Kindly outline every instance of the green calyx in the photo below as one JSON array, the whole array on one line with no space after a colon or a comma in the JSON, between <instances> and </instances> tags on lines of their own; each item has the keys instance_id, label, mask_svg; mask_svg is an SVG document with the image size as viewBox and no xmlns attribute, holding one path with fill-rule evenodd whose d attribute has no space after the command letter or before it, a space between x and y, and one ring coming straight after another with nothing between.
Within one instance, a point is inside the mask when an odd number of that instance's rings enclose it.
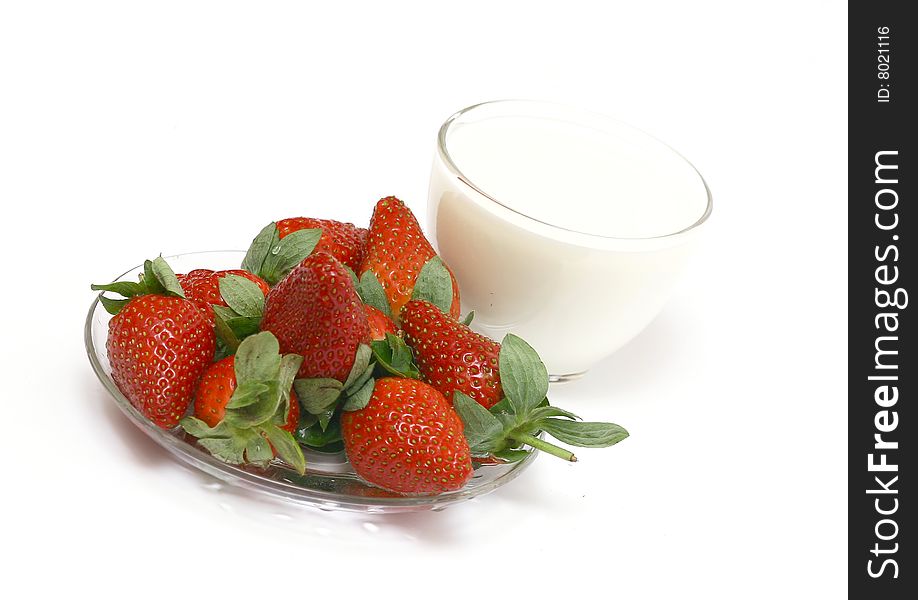
<instances>
[{"instance_id":1,"label":"green calyx","mask_svg":"<svg viewBox=\"0 0 918 600\"><path fill-rule=\"evenodd\" d=\"M420 375L410 349L400 337L388 333L385 340L373 341L370 346L361 344L358 348L353 366L345 382L327 378L299 379L293 383L302 408L300 423L295 436L300 443L325 451L336 451L341 449L340 417L343 412L360 410L368 404L372 396L376 378L392 376L419 379Z\"/></svg>"},{"instance_id":2,"label":"green calyx","mask_svg":"<svg viewBox=\"0 0 918 600\"><path fill-rule=\"evenodd\" d=\"M326 422L324 429L317 416L307 413L303 413L294 435L297 442L319 451L328 452L337 452L343 450L343 439L341 430L340 419L334 418Z\"/></svg>"},{"instance_id":3,"label":"green calyx","mask_svg":"<svg viewBox=\"0 0 918 600\"><path fill-rule=\"evenodd\" d=\"M598 422L584 422L573 413L551 405L547 399L548 373L537 353L521 338L509 333L502 341L499 357L500 378L505 397L489 410L458 390L454 392L453 405L464 424L464 431L472 453L476 456L493 456L508 462L518 461L528 455L527 447L545 452L574 463L578 459L571 451L539 438L539 432L544 432L564 443L579 447L596 448L611 446L628 437L628 432L617 424Z\"/></svg>"},{"instance_id":4,"label":"green calyx","mask_svg":"<svg viewBox=\"0 0 918 600\"><path fill-rule=\"evenodd\" d=\"M272 222L263 228L254 239L248 250L241 267L246 270L259 276L271 286L275 285L314 250L322 235L322 229L305 229L293 232L281 239L276 224Z\"/></svg>"},{"instance_id":5,"label":"green calyx","mask_svg":"<svg viewBox=\"0 0 918 600\"><path fill-rule=\"evenodd\" d=\"M293 381L303 359L297 354L281 355L277 339L268 331L249 336L238 345L235 360L236 389L227 404L224 419L213 428L193 416L184 417L179 423L187 433L197 438L200 445L221 461L231 464L252 464L263 467L277 456L301 474L305 473L305 456L291 433L282 429L289 413Z\"/></svg>"},{"instance_id":6,"label":"green calyx","mask_svg":"<svg viewBox=\"0 0 918 600\"><path fill-rule=\"evenodd\" d=\"M434 256L423 265L416 280L412 295L412 299L426 300L438 307L444 314L449 314L452 303L453 294L452 279L447 268L438 255Z\"/></svg>"},{"instance_id":7,"label":"green calyx","mask_svg":"<svg viewBox=\"0 0 918 600\"><path fill-rule=\"evenodd\" d=\"M92 290L117 294L123 297L123 299L112 299L100 294L99 299L105 309L112 315L116 315L127 303L133 297L150 294L157 294L185 298L184 292L174 272L165 260L160 256L153 260L145 260L144 265L144 270L139 276L137 282L125 281L117 281L110 284L101 285L95 284L91 285Z\"/></svg>"},{"instance_id":8,"label":"green calyx","mask_svg":"<svg viewBox=\"0 0 918 600\"><path fill-rule=\"evenodd\" d=\"M384 376L392 376L416 379L420 378L419 368L415 364L411 349L400 337L387 332L385 339L373 341L370 346L378 367L380 374Z\"/></svg>"},{"instance_id":9,"label":"green calyx","mask_svg":"<svg viewBox=\"0 0 918 600\"><path fill-rule=\"evenodd\" d=\"M215 329L220 346L220 351L217 356L217 360L236 352L241 342L248 337L258 333L264 309L265 295L259 286L247 278L232 273L220 278L218 283L221 296L228 306L214 305Z\"/></svg>"},{"instance_id":10,"label":"green calyx","mask_svg":"<svg viewBox=\"0 0 918 600\"><path fill-rule=\"evenodd\" d=\"M355 283L355 287L357 292L364 304L371 306L379 310L388 317L392 318L391 308L385 292L375 273L370 270L366 270Z\"/></svg>"},{"instance_id":11,"label":"green calyx","mask_svg":"<svg viewBox=\"0 0 918 600\"><path fill-rule=\"evenodd\" d=\"M297 379L293 384L302 409L300 423L296 436L300 442L315 448L330 450L336 447L341 440L340 433L340 416L343 411L355 411L364 408L370 401L375 385L375 374L381 371L381 367L374 360L374 352L368 345L360 344L356 352L354 363L347 379L343 382L330 378Z\"/></svg>"}]
</instances>

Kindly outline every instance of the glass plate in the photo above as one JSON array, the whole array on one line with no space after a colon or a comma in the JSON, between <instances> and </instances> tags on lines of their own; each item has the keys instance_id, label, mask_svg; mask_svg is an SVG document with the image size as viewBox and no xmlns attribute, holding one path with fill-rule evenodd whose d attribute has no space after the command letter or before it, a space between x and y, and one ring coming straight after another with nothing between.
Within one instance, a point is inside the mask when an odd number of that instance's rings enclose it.
<instances>
[{"instance_id":1,"label":"glass plate","mask_svg":"<svg viewBox=\"0 0 918 600\"><path fill-rule=\"evenodd\" d=\"M114 383L105 347L110 317L97 298L91 305L85 327L85 345L93 369L120 409L136 426L180 460L229 484L289 501L329 510L343 510L381 513L438 510L492 491L517 477L535 459L537 451L518 463L502 465L476 465L473 476L466 486L459 490L434 496L402 496L371 486L357 478L343 453L325 453L304 449L307 461L307 472L301 476L278 462L264 469L250 466L240 467L226 464L214 458L179 427L171 430L164 430L152 424L132 406ZM184 273L196 268L219 269L239 268L245 253L240 251L211 251L166 257L175 272ZM135 281L143 267L138 265L116 279Z\"/></svg>"}]
</instances>

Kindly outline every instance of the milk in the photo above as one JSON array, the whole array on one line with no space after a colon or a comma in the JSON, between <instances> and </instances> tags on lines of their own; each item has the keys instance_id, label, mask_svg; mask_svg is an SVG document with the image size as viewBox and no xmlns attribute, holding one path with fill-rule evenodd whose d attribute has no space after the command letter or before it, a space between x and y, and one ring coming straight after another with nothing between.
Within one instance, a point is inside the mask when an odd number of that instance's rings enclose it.
<instances>
[{"instance_id":1,"label":"milk","mask_svg":"<svg viewBox=\"0 0 918 600\"><path fill-rule=\"evenodd\" d=\"M709 214L709 199L704 181L690 164L664 144L624 124L554 105L511 101L486 104L467 110L443 126L430 180L428 220L440 254L453 270L461 287L463 310L476 310L475 328L498 340L510 331L532 343L556 379L579 375L637 335L661 310L697 236L698 226Z\"/></svg>"},{"instance_id":2,"label":"milk","mask_svg":"<svg viewBox=\"0 0 918 600\"><path fill-rule=\"evenodd\" d=\"M548 119L509 116L492 118L455 126L447 140L449 154L462 173L481 190L505 206L534 219L576 232L623 238L645 238L667 235L691 226L705 210L707 201L703 182L691 165L665 146L629 127L620 127L615 138L594 129Z\"/></svg>"}]
</instances>

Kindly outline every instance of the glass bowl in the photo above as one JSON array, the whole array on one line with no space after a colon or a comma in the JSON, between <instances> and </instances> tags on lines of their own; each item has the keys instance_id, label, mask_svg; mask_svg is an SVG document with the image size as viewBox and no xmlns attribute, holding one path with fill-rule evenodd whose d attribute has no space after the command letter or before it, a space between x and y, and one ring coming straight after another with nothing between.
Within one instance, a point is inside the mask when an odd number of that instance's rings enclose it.
<instances>
[{"instance_id":1,"label":"glass bowl","mask_svg":"<svg viewBox=\"0 0 918 600\"><path fill-rule=\"evenodd\" d=\"M544 102L509 100L482 103L462 110L447 119L440 129L430 178L427 225L439 253L461 283L463 310L475 310L474 328L496 340L513 331L537 349L554 382L576 378L636 337L661 311L697 244L714 205L708 186L695 167L673 149L645 133L616 120L576 108Z\"/></svg>"},{"instance_id":2,"label":"glass bowl","mask_svg":"<svg viewBox=\"0 0 918 600\"><path fill-rule=\"evenodd\" d=\"M407 496L395 494L367 484L356 476L343 452L327 453L304 449L308 468L302 476L277 461L266 468L229 465L214 458L179 427L167 431L154 425L132 406L113 381L105 347L110 317L96 297L90 308L85 327L85 343L90 362L96 374L119 408L133 424L180 460L228 484L295 503L330 510L383 513L437 510L490 492L514 479L532 463L537 452L517 463L496 465L476 465L472 478L461 490L432 496ZM210 251L165 257L176 273L184 273L196 268L223 269L238 268L246 254L241 251ZM135 281L143 266L136 266L116 279Z\"/></svg>"}]
</instances>

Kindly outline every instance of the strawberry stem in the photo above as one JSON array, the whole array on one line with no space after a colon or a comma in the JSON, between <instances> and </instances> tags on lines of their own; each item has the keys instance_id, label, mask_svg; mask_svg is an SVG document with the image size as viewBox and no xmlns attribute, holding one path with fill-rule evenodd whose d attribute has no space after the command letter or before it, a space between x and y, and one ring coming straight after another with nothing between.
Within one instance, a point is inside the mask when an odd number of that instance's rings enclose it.
<instances>
[{"instance_id":1,"label":"strawberry stem","mask_svg":"<svg viewBox=\"0 0 918 600\"><path fill-rule=\"evenodd\" d=\"M515 440L521 443L524 443L534 448L571 462L577 462L576 456L569 451L531 435L525 434L514 435Z\"/></svg>"}]
</instances>

